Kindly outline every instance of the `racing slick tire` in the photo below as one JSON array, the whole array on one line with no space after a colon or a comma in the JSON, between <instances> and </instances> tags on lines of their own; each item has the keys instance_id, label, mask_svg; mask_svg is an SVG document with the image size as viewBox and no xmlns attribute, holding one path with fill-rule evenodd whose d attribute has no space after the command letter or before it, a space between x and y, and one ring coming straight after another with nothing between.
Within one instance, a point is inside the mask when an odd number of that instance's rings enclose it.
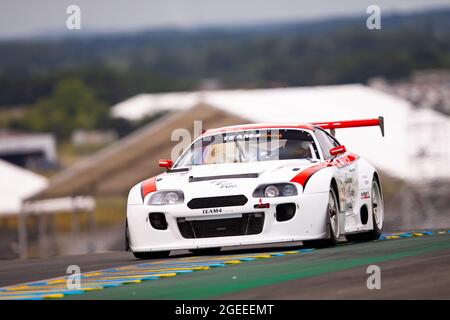
<instances>
[{"instance_id":1,"label":"racing slick tire","mask_svg":"<svg viewBox=\"0 0 450 320\"><path fill-rule=\"evenodd\" d=\"M382 232L383 223L384 215L384 208L380 185L378 178L374 176L372 184L372 193L371 195L372 209L373 229L369 231L360 233L345 235L346 239L351 242L360 242L376 240L381 236Z\"/></svg>"},{"instance_id":2,"label":"racing slick tire","mask_svg":"<svg viewBox=\"0 0 450 320\"><path fill-rule=\"evenodd\" d=\"M329 202L327 208L327 230L330 238L325 239L311 240L303 241L303 246L311 248L322 248L335 246L338 243L340 234L339 235L340 230L339 211L339 206L336 188L332 186L329 193Z\"/></svg>"},{"instance_id":3,"label":"racing slick tire","mask_svg":"<svg viewBox=\"0 0 450 320\"><path fill-rule=\"evenodd\" d=\"M221 247L214 247L214 248L196 249L190 249L189 251L194 254L197 255L212 255L217 254L221 251Z\"/></svg>"},{"instance_id":4,"label":"racing slick tire","mask_svg":"<svg viewBox=\"0 0 450 320\"><path fill-rule=\"evenodd\" d=\"M170 253L170 251L160 251L156 252L132 252L135 258L141 259L145 259L145 260L149 259L153 259L164 258L168 257Z\"/></svg>"}]
</instances>

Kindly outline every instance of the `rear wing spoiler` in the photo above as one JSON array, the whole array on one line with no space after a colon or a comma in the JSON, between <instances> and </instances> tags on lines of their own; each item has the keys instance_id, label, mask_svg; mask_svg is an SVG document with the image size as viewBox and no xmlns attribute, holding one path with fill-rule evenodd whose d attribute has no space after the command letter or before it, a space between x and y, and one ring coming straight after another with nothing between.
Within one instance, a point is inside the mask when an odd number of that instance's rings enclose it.
<instances>
[{"instance_id":1,"label":"rear wing spoiler","mask_svg":"<svg viewBox=\"0 0 450 320\"><path fill-rule=\"evenodd\" d=\"M336 129L347 128L359 127L376 126L380 126L382 136L384 137L384 118L380 116L380 117L372 119L350 120L341 121L325 122L317 122L311 124L319 127L323 129L330 129L333 136Z\"/></svg>"}]
</instances>

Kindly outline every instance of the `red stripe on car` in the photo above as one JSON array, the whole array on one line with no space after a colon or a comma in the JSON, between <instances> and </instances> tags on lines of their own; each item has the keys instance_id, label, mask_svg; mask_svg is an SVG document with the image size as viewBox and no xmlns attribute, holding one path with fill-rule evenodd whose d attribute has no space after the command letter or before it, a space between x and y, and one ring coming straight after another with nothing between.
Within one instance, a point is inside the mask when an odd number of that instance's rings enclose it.
<instances>
[{"instance_id":1,"label":"red stripe on car","mask_svg":"<svg viewBox=\"0 0 450 320\"><path fill-rule=\"evenodd\" d=\"M292 178L290 182L295 182L301 184L305 189L306 184L312 175L318 171L324 168L331 166L335 166L339 168L346 166L359 159L358 155L350 153L343 156L335 158L331 160L328 160L324 163L312 166L304 170L299 173L293 178Z\"/></svg>"},{"instance_id":2,"label":"red stripe on car","mask_svg":"<svg viewBox=\"0 0 450 320\"><path fill-rule=\"evenodd\" d=\"M335 158L331 160L327 160L327 164L328 163L331 165L338 166L336 167L341 168L350 164L359 159L359 156L355 154L351 153L349 153L342 156Z\"/></svg>"},{"instance_id":3,"label":"red stripe on car","mask_svg":"<svg viewBox=\"0 0 450 320\"><path fill-rule=\"evenodd\" d=\"M141 193L143 201L145 197L148 194L157 190L156 185L156 178L157 178L156 176L146 180L141 183Z\"/></svg>"},{"instance_id":4,"label":"red stripe on car","mask_svg":"<svg viewBox=\"0 0 450 320\"><path fill-rule=\"evenodd\" d=\"M315 165L308 168L304 170L299 173L293 178L292 178L290 182L295 182L301 184L305 189L306 184L312 175L318 171L329 166L331 166L331 164L323 163L321 164Z\"/></svg>"}]
</instances>

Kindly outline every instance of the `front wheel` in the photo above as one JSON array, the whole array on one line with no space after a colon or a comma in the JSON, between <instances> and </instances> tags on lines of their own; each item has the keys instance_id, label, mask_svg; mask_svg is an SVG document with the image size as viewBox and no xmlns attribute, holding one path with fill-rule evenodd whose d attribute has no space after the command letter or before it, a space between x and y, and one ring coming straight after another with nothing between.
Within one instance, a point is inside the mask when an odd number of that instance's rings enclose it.
<instances>
[{"instance_id":1,"label":"front wheel","mask_svg":"<svg viewBox=\"0 0 450 320\"><path fill-rule=\"evenodd\" d=\"M145 260L149 259L153 259L164 258L168 257L170 253L170 251L160 251L156 252L132 252L135 258L141 259L145 259Z\"/></svg>"},{"instance_id":2,"label":"front wheel","mask_svg":"<svg viewBox=\"0 0 450 320\"><path fill-rule=\"evenodd\" d=\"M340 234L339 208L339 206L337 195L335 188L331 187L329 194L329 200L327 208L327 231L330 237L326 239L313 240L303 241L303 246L308 247L321 248L335 246L338 242Z\"/></svg>"},{"instance_id":3,"label":"front wheel","mask_svg":"<svg viewBox=\"0 0 450 320\"><path fill-rule=\"evenodd\" d=\"M372 211L373 229L369 231L355 234L346 235L346 239L349 241L356 242L369 241L378 239L381 236L382 232L384 217L384 207L382 195L380 185L377 178L374 177L372 184L371 197Z\"/></svg>"}]
</instances>

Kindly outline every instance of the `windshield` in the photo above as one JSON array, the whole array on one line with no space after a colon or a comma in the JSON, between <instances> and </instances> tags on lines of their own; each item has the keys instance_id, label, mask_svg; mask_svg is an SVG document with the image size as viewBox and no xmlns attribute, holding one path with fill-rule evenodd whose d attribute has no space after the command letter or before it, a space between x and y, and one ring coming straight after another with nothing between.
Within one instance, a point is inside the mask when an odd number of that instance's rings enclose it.
<instances>
[{"instance_id":1,"label":"windshield","mask_svg":"<svg viewBox=\"0 0 450 320\"><path fill-rule=\"evenodd\" d=\"M204 137L195 141L184 153L175 164L174 168L181 168L196 165L202 165L228 163L235 163L254 162L274 160L303 159L317 159L317 151L312 136L309 132L302 130L282 129L272 130L259 130L230 132Z\"/></svg>"}]
</instances>

